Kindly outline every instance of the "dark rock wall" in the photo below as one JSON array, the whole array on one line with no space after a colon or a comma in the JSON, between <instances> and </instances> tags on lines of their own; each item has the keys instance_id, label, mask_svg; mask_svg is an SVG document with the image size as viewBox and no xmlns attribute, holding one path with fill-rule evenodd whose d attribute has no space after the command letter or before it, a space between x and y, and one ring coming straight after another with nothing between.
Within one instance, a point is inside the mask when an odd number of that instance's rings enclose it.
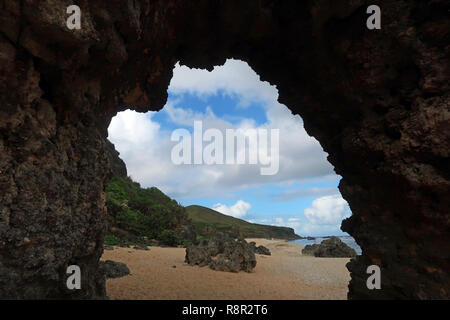
<instances>
[{"instance_id":1,"label":"dark rock wall","mask_svg":"<svg viewBox=\"0 0 450 320\"><path fill-rule=\"evenodd\" d=\"M105 137L98 129L92 115L84 114L82 119L74 122L61 118L58 108L64 108L64 102L51 102L41 97L43 93L39 86L40 78L32 59L23 57L23 61L16 60L22 54L7 42L2 42L3 47L7 47L11 55L2 55L2 68L9 68L6 74L2 74L2 102L0 116L0 298L63 298L66 294L77 298L104 297L104 284L97 277L97 260L101 257L106 213L104 202L103 184L107 175L109 163L105 155ZM64 291L66 266L77 263L83 271L82 289L74 294Z\"/></svg>"},{"instance_id":2,"label":"dark rock wall","mask_svg":"<svg viewBox=\"0 0 450 320\"><path fill-rule=\"evenodd\" d=\"M106 150L106 129L115 113L128 107L139 111L158 110L164 105L174 64L178 61L191 67L211 68L229 58L244 59L265 80L277 85L281 102L303 117L306 130L320 141L337 173L343 176L339 189L352 208L353 215L341 227L354 236L364 253L348 265L352 278L349 288L349 298L450 298L449 198L450 109L449 104L449 7L447 1L375 1L382 8L382 30L368 30L365 26L367 17L365 1L145 1L95 1L27 0L1 2L0 7L0 225L0 297L25 298L100 298L105 296L104 278L97 273L106 219L103 188L111 173ZM71 292L65 290L65 267L70 264L79 264L84 272L82 290ZM75 2L82 10L82 30L68 30L66 26L66 7ZM371 264L379 264L382 274L382 290L367 290L365 269Z\"/></svg>"},{"instance_id":3,"label":"dark rock wall","mask_svg":"<svg viewBox=\"0 0 450 320\"><path fill-rule=\"evenodd\" d=\"M106 146L107 154L110 165L112 176L114 178L122 178L127 177L127 170L126 166L124 162L120 157L120 153L116 150L114 144L112 143L107 139L106 140Z\"/></svg>"}]
</instances>

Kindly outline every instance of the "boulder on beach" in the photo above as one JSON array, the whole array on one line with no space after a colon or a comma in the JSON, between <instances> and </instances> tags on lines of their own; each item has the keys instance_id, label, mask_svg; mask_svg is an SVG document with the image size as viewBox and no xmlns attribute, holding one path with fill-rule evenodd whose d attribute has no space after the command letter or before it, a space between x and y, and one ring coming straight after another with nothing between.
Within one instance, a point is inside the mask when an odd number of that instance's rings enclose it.
<instances>
[{"instance_id":1,"label":"boulder on beach","mask_svg":"<svg viewBox=\"0 0 450 320\"><path fill-rule=\"evenodd\" d=\"M105 260L107 261L100 261L99 266L101 271L105 274L106 278L116 278L131 274L129 269L125 263L117 262L109 260Z\"/></svg>"},{"instance_id":2,"label":"boulder on beach","mask_svg":"<svg viewBox=\"0 0 450 320\"><path fill-rule=\"evenodd\" d=\"M357 254L355 250L343 242L337 237L331 237L323 241L319 244L306 245L302 251L302 255L312 255L316 257L355 257Z\"/></svg>"},{"instance_id":3,"label":"boulder on beach","mask_svg":"<svg viewBox=\"0 0 450 320\"><path fill-rule=\"evenodd\" d=\"M256 254L267 255L271 255L271 254L270 250L266 247L261 245L260 246L256 246L256 243L252 241L249 244L254 252Z\"/></svg>"},{"instance_id":4,"label":"boulder on beach","mask_svg":"<svg viewBox=\"0 0 450 320\"><path fill-rule=\"evenodd\" d=\"M256 265L256 261L255 254L251 246L243 239L236 240L222 235L218 235L211 239L202 240L198 246L190 246L186 248L185 262L191 265L205 266L208 265L211 269L219 271L238 272L240 271L251 272Z\"/></svg>"},{"instance_id":5,"label":"boulder on beach","mask_svg":"<svg viewBox=\"0 0 450 320\"><path fill-rule=\"evenodd\" d=\"M134 247L133 245L133 249L139 250L143 250L147 251L150 249L147 246L147 245L139 243L137 243Z\"/></svg>"},{"instance_id":6,"label":"boulder on beach","mask_svg":"<svg viewBox=\"0 0 450 320\"><path fill-rule=\"evenodd\" d=\"M314 244L310 245L306 245L302 250L302 255L305 255L314 256L314 255L317 250L319 246L319 244Z\"/></svg>"}]
</instances>

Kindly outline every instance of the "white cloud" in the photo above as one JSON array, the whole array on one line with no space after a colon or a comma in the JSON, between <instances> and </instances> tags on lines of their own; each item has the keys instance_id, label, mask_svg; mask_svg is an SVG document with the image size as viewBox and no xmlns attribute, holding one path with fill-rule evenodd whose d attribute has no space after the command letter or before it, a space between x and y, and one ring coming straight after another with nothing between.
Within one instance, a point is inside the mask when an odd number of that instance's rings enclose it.
<instances>
[{"instance_id":1,"label":"white cloud","mask_svg":"<svg viewBox=\"0 0 450 320\"><path fill-rule=\"evenodd\" d=\"M346 234L340 230L341 221L345 218L349 217L351 213L347 203L340 195L333 195L318 198L313 201L311 207L305 209L302 216L301 214L293 215L288 214L275 216L267 218L257 218L256 216L252 217L252 222L256 223L288 227L293 228L296 234L303 236L316 236L335 235Z\"/></svg>"},{"instance_id":2,"label":"white cloud","mask_svg":"<svg viewBox=\"0 0 450 320\"><path fill-rule=\"evenodd\" d=\"M351 215L347 202L339 195L333 195L331 196L326 196L318 198L314 200L311 207L304 210L304 215L307 219L309 223L303 225L299 232L305 235L328 235L341 233L340 228L341 221Z\"/></svg>"},{"instance_id":3,"label":"white cloud","mask_svg":"<svg viewBox=\"0 0 450 320\"><path fill-rule=\"evenodd\" d=\"M275 87L259 80L259 76L244 61L228 60L224 66L217 67L211 72L179 66L174 69L174 76L168 90L179 94L188 92L201 96L220 93L238 97L243 105L257 101L262 105L268 122L257 125L253 119L245 118L233 123L217 116L210 107L203 112L183 106L182 95L168 101L162 112L166 113L173 124L185 128L193 125L194 120L202 120L204 130L215 127L223 132L227 129L280 129L279 160L279 172L271 176L261 176L260 171L261 165L174 165L170 158L172 147L177 143L170 141L171 132L163 130L157 122L153 120L153 112L143 114L128 110L120 113L113 119L109 128L109 139L113 142L127 166L129 174L145 187L157 186L164 192L178 200L206 196L226 197L231 192L269 184L287 185L307 179L334 176L333 167L327 162L325 153L317 140L309 136L304 129L302 120L298 115L294 116L285 106L277 102L278 94ZM286 195L287 199L297 195Z\"/></svg>"},{"instance_id":4,"label":"white cloud","mask_svg":"<svg viewBox=\"0 0 450 320\"><path fill-rule=\"evenodd\" d=\"M284 223L284 219L280 217L276 217L274 218L275 224L279 225L283 225Z\"/></svg>"},{"instance_id":5,"label":"white cloud","mask_svg":"<svg viewBox=\"0 0 450 320\"><path fill-rule=\"evenodd\" d=\"M275 86L271 86L268 82L261 81L259 76L245 62L229 58L223 66L216 66L211 72L201 69L195 69L177 64L170 84L169 91L175 93L183 93L187 92L202 97L209 95L222 94L239 98L240 105L244 107L255 101L273 101L278 99L278 92Z\"/></svg>"},{"instance_id":6,"label":"white cloud","mask_svg":"<svg viewBox=\"0 0 450 320\"><path fill-rule=\"evenodd\" d=\"M223 214L231 216L238 218L243 218L251 208L251 204L242 200L238 200L234 205L228 206L220 203L214 204L213 209Z\"/></svg>"},{"instance_id":7,"label":"white cloud","mask_svg":"<svg viewBox=\"0 0 450 320\"><path fill-rule=\"evenodd\" d=\"M276 225L284 226L292 228L297 232L298 227L301 226L301 219L299 218L293 217L289 217L291 218L283 219L283 217L279 224Z\"/></svg>"},{"instance_id":8,"label":"white cloud","mask_svg":"<svg viewBox=\"0 0 450 320\"><path fill-rule=\"evenodd\" d=\"M301 225L301 219L297 217L288 217L276 216L274 217L268 218L252 219L252 221L251 222L260 224L264 224L276 226L280 226L293 228L296 233L298 234L297 230Z\"/></svg>"},{"instance_id":9,"label":"white cloud","mask_svg":"<svg viewBox=\"0 0 450 320\"><path fill-rule=\"evenodd\" d=\"M160 126L158 123L152 121L151 119L153 112L149 112L145 114L140 114L131 110L127 110L119 113L112 119L108 129L111 137L121 147L122 151L126 151L133 149L137 146L146 146L159 140L158 137Z\"/></svg>"},{"instance_id":10,"label":"white cloud","mask_svg":"<svg viewBox=\"0 0 450 320\"><path fill-rule=\"evenodd\" d=\"M304 209L304 214L311 224L318 225L334 225L339 224L346 215L348 215L348 205L346 201L339 195L335 195L333 196L326 196L313 200L312 207Z\"/></svg>"}]
</instances>

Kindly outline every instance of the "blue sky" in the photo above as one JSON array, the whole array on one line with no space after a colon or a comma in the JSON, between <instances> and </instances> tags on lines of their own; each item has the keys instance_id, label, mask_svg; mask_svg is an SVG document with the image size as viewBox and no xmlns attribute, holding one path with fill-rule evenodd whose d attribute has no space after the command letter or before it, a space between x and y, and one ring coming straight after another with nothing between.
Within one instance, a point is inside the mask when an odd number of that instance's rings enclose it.
<instances>
[{"instance_id":1,"label":"blue sky","mask_svg":"<svg viewBox=\"0 0 450 320\"><path fill-rule=\"evenodd\" d=\"M202 205L251 222L294 227L297 234L318 236L323 235L343 235L339 228L341 220L351 214L347 203L341 196L337 188L340 179L326 159L326 154L318 142L304 131L302 119L297 115L293 115L285 106L279 103L276 87L260 80L258 75L243 61L227 60L225 65L216 67L212 72L176 65L173 78L169 87L169 96L166 106L158 112L139 113L129 110L120 113L112 120L109 130L109 138L115 145L127 165L128 173L144 187L155 186L184 205ZM176 165L171 161L171 150L177 142L169 140L174 129L184 128L191 132L195 120L202 121L204 128L215 128L220 130L245 128L280 129L280 147L279 173L271 176L260 175L259 165L218 165L190 165L186 164Z\"/></svg>"}]
</instances>

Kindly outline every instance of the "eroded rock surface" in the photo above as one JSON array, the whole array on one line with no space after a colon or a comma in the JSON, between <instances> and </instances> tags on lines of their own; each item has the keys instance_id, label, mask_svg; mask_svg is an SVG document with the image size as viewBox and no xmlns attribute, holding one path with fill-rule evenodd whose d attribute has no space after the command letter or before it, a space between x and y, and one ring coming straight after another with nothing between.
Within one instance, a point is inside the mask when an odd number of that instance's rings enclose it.
<instances>
[{"instance_id":1,"label":"eroded rock surface","mask_svg":"<svg viewBox=\"0 0 450 320\"><path fill-rule=\"evenodd\" d=\"M130 274L130 271L128 267L125 263L113 261L111 260L108 260L104 261L100 261L99 266L100 270L104 273L106 278L117 278L125 276Z\"/></svg>"},{"instance_id":2,"label":"eroded rock surface","mask_svg":"<svg viewBox=\"0 0 450 320\"><path fill-rule=\"evenodd\" d=\"M337 237L331 237L331 238L324 240L319 244L306 245L302 250L302 255L311 255L317 257L356 257L356 251L343 242Z\"/></svg>"},{"instance_id":3,"label":"eroded rock surface","mask_svg":"<svg viewBox=\"0 0 450 320\"><path fill-rule=\"evenodd\" d=\"M234 240L225 236L219 236L211 239L203 240L196 246L190 246L186 248L185 262L191 265L205 266L208 265L211 269L219 271L238 272L240 271L251 272L257 264L253 247L250 245L243 239Z\"/></svg>"},{"instance_id":4,"label":"eroded rock surface","mask_svg":"<svg viewBox=\"0 0 450 320\"><path fill-rule=\"evenodd\" d=\"M277 86L281 102L303 118L306 131L317 138L342 179L339 188L354 214L341 227L354 237L364 252L348 265L352 279L349 286L349 298L450 298L449 195L450 183L449 36L448 1L381 0L382 30L368 30L365 25L367 17L365 1L181 1L77 1L82 11L82 29L69 30L66 25L68 1L38 0L0 2L0 298L105 298L104 278L97 272L106 222L104 186L111 173L105 141L110 120L118 111L130 108L140 111L158 110L164 105L173 66L177 61L188 66L209 69L229 58L244 59L265 80ZM66 267L77 263L83 271L82 290L68 291L65 287ZM379 264L382 274L382 290L366 290L367 265Z\"/></svg>"},{"instance_id":5,"label":"eroded rock surface","mask_svg":"<svg viewBox=\"0 0 450 320\"><path fill-rule=\"evenodd\" d=\"M271 255L271 254L270 250L266 247L261 245L258 246L257 247L255 242L250 242L249 244L254 252L254 253L264 255Z\"/></svg>"},{"instance_id":6,"label":"eroded rock surface","mask_svg":"<svg viewBox=\"0 0 450 320\"><path fill-rule=\"evenodd\" d=\"M111 171L113 178L121 178L125 177L125 179L128 175L126 166L124 162L119 156L120 155L118 151L116 151L114 144L112 144L107 138L106 141L106 146L107 154L110 165Z\"/></svg>"}]
</instances>

